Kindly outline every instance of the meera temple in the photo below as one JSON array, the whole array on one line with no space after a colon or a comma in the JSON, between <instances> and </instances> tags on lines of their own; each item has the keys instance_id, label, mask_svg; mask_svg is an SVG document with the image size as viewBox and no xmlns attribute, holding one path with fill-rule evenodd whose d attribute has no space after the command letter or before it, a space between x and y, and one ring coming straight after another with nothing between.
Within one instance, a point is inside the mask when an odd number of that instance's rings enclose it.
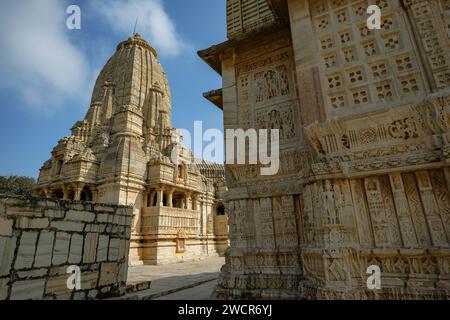
<instances>
[{"instance_id":1,"label":"meera temple","mask_svg":"<svg viewBox=\"0 0 450 320\"><path fill-rule=\"evenodd\" d=\"M181 145L181 136L171 123L172 110L170 89L166 75L157 57L157 52L136 33L133 37L119 44L116 52L109 60L100 73L94 87L91 103L84 120L75 123L71 130L71 135L60 140L52 152L51 157L41 168L35 194L40 196L134 206L134 213L129 258L131 264L159 264L223 254L228 245L227 234L227 219L222 198L226 190L222 165L195 159L192 152Z\"/></svg>"}]
</instances>

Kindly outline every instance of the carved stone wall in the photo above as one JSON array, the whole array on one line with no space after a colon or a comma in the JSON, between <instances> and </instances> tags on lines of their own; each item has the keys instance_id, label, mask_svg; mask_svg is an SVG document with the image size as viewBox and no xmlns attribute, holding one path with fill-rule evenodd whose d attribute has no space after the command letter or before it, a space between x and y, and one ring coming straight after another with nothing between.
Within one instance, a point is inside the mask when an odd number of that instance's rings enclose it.
<instances>
[{"instance_id":1,"label":"carved stone wall","mask_svg":"<svg viewBox=\"0 0 450 320\"><path fill-rule=\"evenodd\" d=\"M229 89L231 100L224 100L225 128L280 129L280 169L275 176L260 176L260 165L226 165L228 191L226 195L230 245L220 281L219 296L224 297L250 297L254 298L279 296L285 298L298 296L297 288L302 277L300 257L298 221L299 216L297 174L302 168L305 155L301 146L303 139L303 133L298 121L300 111L297 96L293 53L289 36L285 29L274 34L260 38L260 47L252 43L237 48L228 54L222 65L226 68L224 83L230 86L224 89L226 93ZM233 98L231 90L237 93ZM275 287L280 290L274 292Z\"/></svg>"},{"instance_id":2,"label":"carved stone wall","mask_svg":"<svg viewBox=\"0 0 450 320\"><path fill-rule=\"evenodd\" d=\"M449 297L449 237L450 221L447 208L449 187L448 162L449 107L449 84L445 82L449 49L443 25L444 17L437 1L374 1L382 10L382 30L369 31L365 25L367 3L363 1L312 1L310 13L315 25L311 26L313 38L319 40L321 85L323 89L328 121L305 126L305 135L312 152L309 170L300 175L301 197L302 258L305 280L299 288L303 297L325 299L440 299ZM368 290L366 269L373 264L381 268L381 290ZM361 96L357 91L364 87L368 89ZM337 92L342 98L334 99Z\"/></svg>"},{"instance_id":3,"label":"carved stone wall","mask_svg":"<svg viewBox=\"0 0 450 320\"><path fill-rule=\"evenodd\" d=\"M404 173L398 173L354 179L343 179L321 180L304 186L303 199L302 228L305 241L302 251L303 266L307 280L303 285L305 292L315 292L318 298L350 298L354 299L375 298L391 299L410 298L447 298L450 292L450 247L449 243L450 235L449 193L444 170L436 169ZM380 266L382 274L380 290L368 290L366 283L367 277L366 270L371 265Z\"/></svg>"},{"instance_id":4,"label":"carved stone wall","mask_svg":"<svg viewBox=\"0 0 450 320\"><path fill-rule=\"evenodd\" d=\"M399 1L381 0L377 2L382 11L381 30L368 30L367 25L367 1L313 1L311 7L311 17L314 22L314 34L320 54L320 71L328 119L377 110L419 100L423 97L426 91L424 79L425 75L421 66L421 62L410 36L406 13Z\"/></svg>"},{"instance_id":5,"label":"carved stone wall","mask_svg":"<svg viewBox=\"0 0 450 320\"><path fill-rule=\"evenodd\" d=\"M277 24L249 35L242 31L231 40L201 53L207 62L222 73L224 128L280 128L280 170L275 176L260 176L260 165L226 165L228 191L226 197L229 220L230 243L218 288L219 296L229 298L386 299L448 299L450 295L450 197L449 140L450 136L449 29L450 1L412 0L287 0L288 12L283 18L282 1L268 1L281 21L289 21L289 25ZM368 2L378 5L382 11L382 30L369 30L366 23ZM381 268L381 289L370 290L367 285L367 267L375 265Z\"/></svg>"}]
</instances>

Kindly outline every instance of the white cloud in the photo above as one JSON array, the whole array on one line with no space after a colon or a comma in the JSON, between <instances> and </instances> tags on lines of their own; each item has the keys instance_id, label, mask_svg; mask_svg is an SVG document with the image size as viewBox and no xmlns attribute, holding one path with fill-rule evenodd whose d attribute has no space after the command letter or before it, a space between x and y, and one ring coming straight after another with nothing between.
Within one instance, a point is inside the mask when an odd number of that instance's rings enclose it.
<instances>
[{"instance_id":1,"label":"white cloud","mask_svg":"<svg viewBox=\"0 0 450 320\"><path fill-rule=\"evenodd\" d=\"M92 2L92 9L97 11L103 17L114 30L125 37L131 36L137 17L138 21L137 32L150 42L161 54L174 56L179 54L185 48L185 44L179 35L176 31L175 25L166 12L162 0L117 0L107 1L97 0Z\"/></svg>"},{"instance_id":2,"label":"white cloud","mask_svg":"<svg viewBox=\"0 0 450 320\"><path fill-rule=\"evenodd\" d=\"M76 102L82 108L88 104L94 82L98 74L97 60L91 56L87 57L86 44L84 40L79 46L74 45L70 40L71 32L85 32L83 25L84 13L96 19L103 19L111 30L125 39L131 35L137 16L139 21L137 31L146 39L163 55L176 56L187 47L176 31L176 27L166 12L162 0L92 0L81 6L82 31L70 31L66 29L67 7L68 3L60 0L0 0L0 91L9 94L20 107L50 114L58 108L63 108L69 102ZM104 48L96 48L97 56L107 55L98 53ZM0 108L6 107L1 103Z\"/></svg>"},{"instance_id":3,"label":"white cloud","mask_svg":"<svg viewBox=\"0 0 450 320\"><path fill-rule=\"evenodd\" d=\"M17 92L24 103L43 111L50 111L54 108L64 99L68 97L75 97L84 92L88 73L88 67L83 53L69 41L65 21L66 17L64 3L58 0L21 0L19 1L0 1L0 11L2 15L0 22L0 75L0 87L7 92Z\"/></svg>"}]
</instances>

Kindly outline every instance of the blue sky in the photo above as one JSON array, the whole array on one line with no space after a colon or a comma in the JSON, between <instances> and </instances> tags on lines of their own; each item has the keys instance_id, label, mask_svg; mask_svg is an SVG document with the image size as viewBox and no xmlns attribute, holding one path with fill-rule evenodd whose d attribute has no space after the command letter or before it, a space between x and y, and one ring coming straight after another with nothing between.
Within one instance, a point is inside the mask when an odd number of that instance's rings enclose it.
<instances>
[{"instance_id":1,"label":"blue sky","mask_svg":"<svg viewBox=\"0 0 450 320\"><path fill-rule=\"evenodd\" d=\"M39 0L1 0L0 5L0 175L23 175L36 177L43 162L49 158L52 149L59 139L70 134L70 129L75 122L83 118L88 107L95 78L107 60L114 53L117 43L132 35L135 19L139 17L137 31L156 48L170 83L173 102L173 126L192 131L194 120L203 121L204 128L222 128L222 112L202 97L202 92L221 87L220 77L197 56L196 51L226 40L225 0L87 0L83 1ZM66 7L76 3L81 9L81 30L67 30L66 25Z\"/></svg>"}]
</instances>

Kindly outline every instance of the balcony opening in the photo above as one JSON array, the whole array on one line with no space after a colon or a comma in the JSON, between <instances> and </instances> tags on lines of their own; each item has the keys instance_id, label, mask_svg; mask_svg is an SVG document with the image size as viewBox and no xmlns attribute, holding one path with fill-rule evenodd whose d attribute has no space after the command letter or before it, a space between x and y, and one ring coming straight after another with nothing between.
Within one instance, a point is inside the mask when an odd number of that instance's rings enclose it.
<instances>
[{"instance_id":1,"label":"balcony opening","mask_svg":"<svg viewBox=\"0 0 450 320\"><path fill-rule=\"evenodd\" d=\"M222 216L225 215L225 208L223 204L222 204L218 206L216 211L218 216Z\"/></svg>"},{"instance_id":2,"label":"balcony opening","mask_svg":"<svg viewBox=\"0 0 450 320\"><path fill-rule=\"evenodd\" d=\"M91 192L89 187L85 186L82 191L80 196L80 200L83 201L92 201L92 192Z\"/></svg>"}]
</instances>

